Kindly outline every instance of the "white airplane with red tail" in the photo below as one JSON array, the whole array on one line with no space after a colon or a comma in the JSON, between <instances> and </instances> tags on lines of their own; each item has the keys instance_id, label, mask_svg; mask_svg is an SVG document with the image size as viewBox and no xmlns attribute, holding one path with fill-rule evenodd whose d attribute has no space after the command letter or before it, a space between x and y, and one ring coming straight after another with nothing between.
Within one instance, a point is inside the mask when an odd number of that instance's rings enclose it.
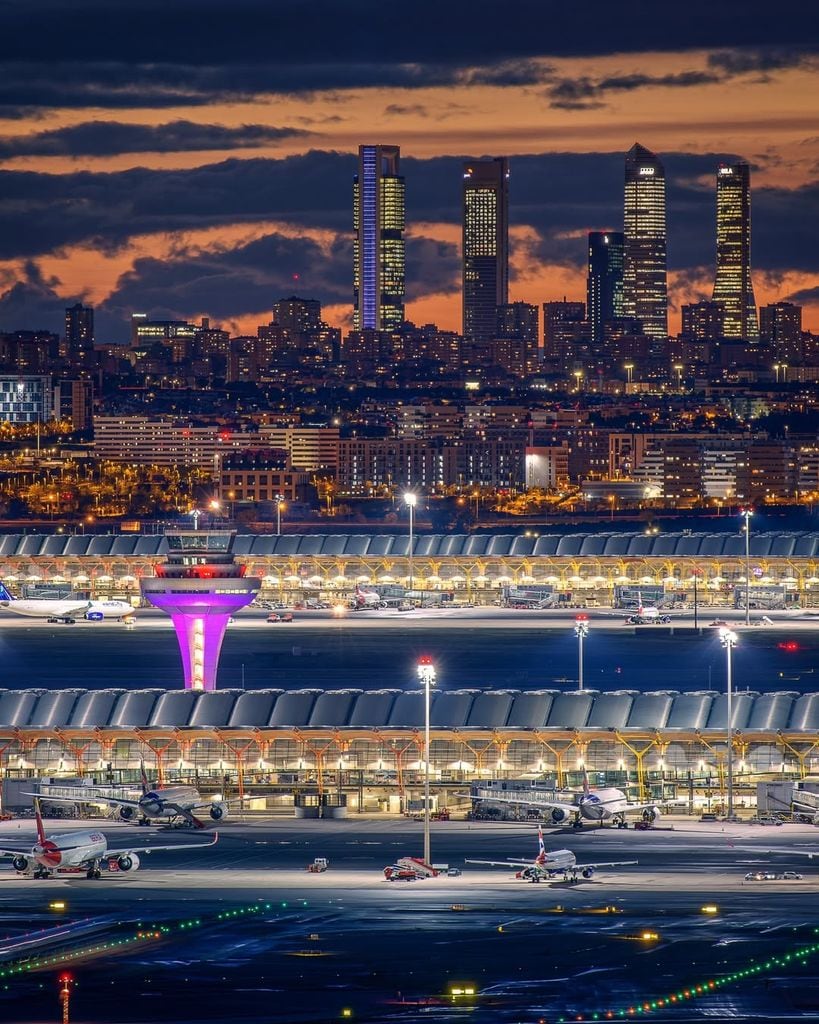
<instances>
[{"instance_id":1,"label":"white airplane with red tail","mask_svg":"<svg viewBox=\"0 0 819 1024\"><path fill-rule=\"evenodd\" d=\"M364 590L357 584L354 591L354 610L377 609L385 607L383 599L381 595L374 591Z\"/></svg>"},{"instance_id":2,"label":"white airplane with red tail","mask_svg":"<svg viewBox=\"0 0 819 1024\"><path fill-rule=\"evenodd\" d=\"M547 851L544 844L542 828L538 826L538 854L534 860L513 860L499 861L467 859L464 863L489 866L517 867L516 878L536 883L560 876L565 880L577 881L579 875L586 879L591 879L597 869L634 865L638 861L599 862L584 864L578 864L574 853L566 849Z\"/></svg>"},{"instance_id":3,"label":"white airplane with red tail","mask_svg":"<svg viewBox=\"0 0 819 1024\"><path fill-rule=\"evenodd\" d=\"M39 800L34 800L37 836L37 842L30 848L0 848L0 857L11 857L14 870L21 874L32 873L34 878L48 878L60 871L85 870L87 879L95 879L101 876L100 864L107 861L118 870L124 872L137 870L140 865L139 855L159 851L187 849L202 849L214 845L218 839L218 834L214 834L213 840L207 843L136 847L130 846L119 849L110 848L104 834L99 831L78 831L50 836L46 835L41 814Z\"/></svg>"}]
</instances>

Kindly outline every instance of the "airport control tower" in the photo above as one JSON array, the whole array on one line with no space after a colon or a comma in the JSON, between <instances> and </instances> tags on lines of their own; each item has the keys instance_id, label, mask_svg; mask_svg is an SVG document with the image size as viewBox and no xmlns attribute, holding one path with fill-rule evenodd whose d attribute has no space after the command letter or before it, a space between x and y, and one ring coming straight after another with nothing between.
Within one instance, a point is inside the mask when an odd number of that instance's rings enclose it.
<instances>
[{"instance_id":1,"label":"airport control tower","mask_svg":"<svg viewBox=\"0 0 819 1024\"><path fill-rule=\"evenodd\" d=\"M168 550L167 561L155 567L156 577L141 579L141 593L148 602L171 616L180 646L186 689L215 690L219 655L229 617L253 601L260 589L261 580L244 576L245 567L236 563L232 552L235 531L169 531L165 536Z\"/></svg>"}]
</instances>

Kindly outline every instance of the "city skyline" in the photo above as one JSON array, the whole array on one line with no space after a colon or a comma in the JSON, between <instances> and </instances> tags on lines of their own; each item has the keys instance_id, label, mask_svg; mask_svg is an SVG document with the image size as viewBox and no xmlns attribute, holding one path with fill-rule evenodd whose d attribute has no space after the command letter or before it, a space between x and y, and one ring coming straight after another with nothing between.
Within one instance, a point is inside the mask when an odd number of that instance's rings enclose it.
<instances>
[{"instance_id":1,"label":"city skyline","mask_svg":"<svg viewBox=\"0 0 819 1024\"><path fill-rule=\"evenodd\" d=\"M671 331L678 329L680 304L710 297L714 278L713 172L720 163L749 162L754 174L754 281L759 305L785 298L805 306L805 328L817 330L816 256L808 227L816 203L815 56L799 38L798 21L753 3L740 29L724 12L667 12L657 21L585 17L566 11L548 34L536 30L551 14L525 3L515 19L460 18L460 3L440 14L441 38L408 25L394 34L375 6L361 5L371 29L369 46L348 29L332 6L318 5L307 34L299 30L299 5L286 3L274 16L248 0L231 10L230 37L241 40L242 65L216 35L191 31L186 2L163 14L161 40L150 26L153 4L120 12L129 19L129 37L106 62L105 20L89 0L69 11L55 0L51 17L34 23L21 5L10 4L3 18L7 38L33 31L39 43L30 68L9 61L0 111L0 146L5 200L0 205L0 327L43 326L78 299L95 306L98 337L113 337L133 308L149 308L153 315L195 319L205 315L240 334L267 312L273 299L296 290L321 300L331 323L351 325L349 185L359 144L382 139L401 147L407 182L407 316L460 331L460 167L467 158L507 155L514 170L510 210L510 301L541 302L585 293L584 237L591 230L621 230L621 154L637 139L660 156L667 171ZM96 62L61 45L76 17L83 17ZM272 58L258 43L271 27L286 42ZM371 40L389 39L391 64L382 62ZM457 23L457 46L440 42ZM50 86L51 70L59 64L61 89Z\"/></svg>"}]
</instances>

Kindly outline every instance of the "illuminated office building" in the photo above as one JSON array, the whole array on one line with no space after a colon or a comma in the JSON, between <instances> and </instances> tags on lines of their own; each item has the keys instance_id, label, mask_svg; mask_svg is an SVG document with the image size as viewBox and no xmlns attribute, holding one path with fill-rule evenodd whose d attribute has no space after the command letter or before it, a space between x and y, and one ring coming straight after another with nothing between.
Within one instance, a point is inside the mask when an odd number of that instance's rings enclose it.
<instances>
[{"instance_id":1,"label":"illuminated office building","mask_svg":"<svg viewBox=\"0 0 819 1024\"><path fill-rule=\"evenodd\" d=\"M89 352L93 350L94 342L94 308L84 306L79 302L65 309L65 338L69 352L73 355Z\"/></svg>"},{"instance_id":2,"label":"illuminated office building","mask_svg":"<svg viewBox=\"0 0 819 1024\"><path fill-rule=\"evenodd\" d=\"M635 144L627 154L625 163L624 232L625 239L623 309L624 316L640 321L644 334L657 343L666 342L668 335L667 297L666 200L665 174L663 164L657 156L639 144Z\"/></svg>"},{"instance_id":3,"label":"illuminated office building","mask_svg":"<svg viewBox=\"0 0 819 1024\"><path fill-rule=\"evenodd\" d=\"M509 161L504 158L465 162L463 170L463 223L462 227L463 279L463 333L465 340L488 344L495 337L497 308L508 304L508 199Z\"/></svg>"},{"instance_id":4,"label":"illuminated office building","mask_svg":"<svg viewBox=\"0 0 819 1024\"><path fill-rule=\"evenodd\" d=\"M587 316L592 328L592 338L597 345L603 341L605 324L623 318L624 235L619 232L590 232L588 238Z\"/></svg>"},{"instance_id":5,"label":"illuminated office building","mask_svg":"<svg viewBox=\"0 0 819 1024\"><path fill-rule=\"evenodd\" d=\"M720 165L716 175L717 231L716 273L712 299L725 304L724 335L729 338L739 338L749 341L759 341L759 331L751 273L750 167L746 164Z\"/></svg>"},{"instance_id":6,"label":"illuminated office building","mask_svg":"<svg viewBox=\"0 0 819 1024\"><path fill-rule=\"evenodd\" d=\"M405 267L405 183L399 172L400 148L396 146L376 145L359 146L358 172L354 180L354 330L397 330L404 322Z\"/></svg>"}]
</instances>

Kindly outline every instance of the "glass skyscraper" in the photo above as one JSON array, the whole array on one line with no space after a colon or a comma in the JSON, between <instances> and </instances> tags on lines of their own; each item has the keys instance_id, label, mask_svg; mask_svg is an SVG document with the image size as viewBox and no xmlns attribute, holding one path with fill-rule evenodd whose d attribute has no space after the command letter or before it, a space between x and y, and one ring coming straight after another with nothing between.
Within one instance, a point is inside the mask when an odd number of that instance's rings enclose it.
<instances>
[{"instance_id":1,"label":"glass skyscraper","mask_svg":"<svg viewBox=\"0 0 819 1024\"><path fill-rule=\"evenodd\" d=\"M505 157L488 160L466 162L463 169L463 335L468 341L489 343L496 335L497 308L508 304L508 197L509 163Z\"/></svg>"},{"instance_id":2,"label":"glass skyscraper","mask_svg":"<svg viewBox=\"0 0 819 1024\"><path fill-rule=\"evenodd\" d=\"M717 228L716 271L712 300L724 303L724 335L728 338L739 338L749 341L759 341L759 329L751 273L750 167L746 164L719 165L716 176L716 206Z\"/></svg>"},{"instance_id":3,"label":"glass skyscraper","mask_svg":"<svg viewBox=\"0 0 819 1024\"><path fill-rule=\"evenodd\" d=\"M664 168L660 158L636 142L625 158L624 233L625 238L623 312L625 317L637 319L641 323L644 334L658 343L668 341L666 210L666 193Z\"/></svg>"},{"instance_id":4,"label":"glass skyscraper","mask_svg":"<svg viewBox=\"0 0 819 1024\"><path fill-rule=\"evenodd\" d=\"M587 317L591 324L593 341L598 344L603 341L605 323L623 318L624 248L624 234L620 232L590 232L588 236Z\"/></svg>"},{"instance_id":5,"label":"glass skyscraper","mask_svg":"<svg viewBox=\"0 0 819 1024\"><path fill-rule=\"evenodd\" d=\"M397 330L404 320L405 268L405 183L399 172L400 148L396 146L364 145L359 147L358 172L354 180L354 329Z\"/></svg>"}]
</instances>

